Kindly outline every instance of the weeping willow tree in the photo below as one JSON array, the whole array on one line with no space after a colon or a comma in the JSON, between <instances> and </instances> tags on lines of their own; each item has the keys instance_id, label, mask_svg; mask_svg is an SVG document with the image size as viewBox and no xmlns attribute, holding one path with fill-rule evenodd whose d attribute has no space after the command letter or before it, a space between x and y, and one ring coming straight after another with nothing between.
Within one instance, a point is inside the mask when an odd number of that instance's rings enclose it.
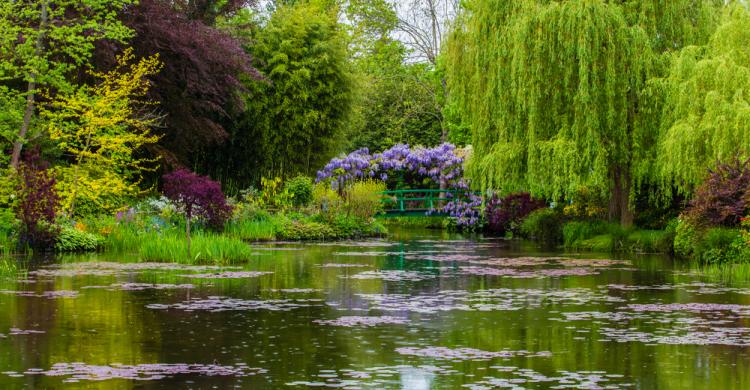
<instances>
[{"instance_id":1,"label":"weeping willow tree","mask_svg":"<svg viewBox=\"0 0 750 390\"><path fill-rule=\"evenodd\" d=\"M717 11L722 2L685 0L663 1L633 1L573 0L558 2L535 0L514 1L494 0L470 0L447 44L446 64L450 98L459 108L462 120L471 127L474 152L466 171L478 186L507 192L523 190L552 199L569 199L583 187L609 197L610 218L626 224L632 223L632 202L640 183L646 179L649 165L639 161L651 157L657 130L654 126L657 110L645 110L641 95L647 80L667 70L667 52L688 44L704 43L715 28Z\"/></svg>"},{"instance_id":2,"label":"weeping willow tree","mask_svg":"<svg viewBox=\"0 0 750 390\"><path fill-rule=\"evenodd\" d=\"M722 23L706 45L685 47L676 57L667 77L654 81L655 89L664 93L663 104L664 108L658 147L657 176L666 184L674 183L678 191L687 194L705 177L706 169L719 161L725 161L736 157L745 158L750 157L750 14L744 6L731 6L725 11Z\"/></svg>"}]
</instances>

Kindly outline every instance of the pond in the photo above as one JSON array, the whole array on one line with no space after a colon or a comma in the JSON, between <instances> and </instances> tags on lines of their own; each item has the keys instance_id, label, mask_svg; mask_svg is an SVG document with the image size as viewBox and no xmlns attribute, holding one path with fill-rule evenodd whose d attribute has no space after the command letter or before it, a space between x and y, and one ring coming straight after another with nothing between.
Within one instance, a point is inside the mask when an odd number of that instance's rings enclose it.
<instances>
[{"instance_id":1,"label":"pond","mask_svg":"<svg viewBox=\"0 0 750 390\"><path fill-rule=\"evenodd\" d=\"M601 254L543 253L528 245L497 239L467 238L442 232L397 232L387 239L355 242L253 244L254 256L245 266L229 267L128 262L130 257L104 254L58 258L35 264L21 278L0 280L0 388L239 388L243 389L328 387L335 388L441 389L446 388L661 388L750 388L750 286L712 282L661 256L634 256L619 258Z\"/></svg>"}]
</instances>

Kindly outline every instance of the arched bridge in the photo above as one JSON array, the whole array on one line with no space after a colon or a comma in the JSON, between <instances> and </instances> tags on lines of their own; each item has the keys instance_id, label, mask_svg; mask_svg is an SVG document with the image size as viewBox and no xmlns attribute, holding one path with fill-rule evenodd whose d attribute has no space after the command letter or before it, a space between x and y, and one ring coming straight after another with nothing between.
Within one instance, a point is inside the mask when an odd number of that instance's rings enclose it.
<instances>
[{"instance_id":1,"label":"arched bridge","mask_svg":"<svg viewBox=\"0 0 750 390\"><path fill-rule=\"evenodd\" d=\"M430 215L438 216L447 215L439 210L448 202L454 202L458 200L460 195L457 190L423 189L409 189L407 190L391 190L382 192L383 198L382 200L386 216L424 216L428 211L432 211Z\"/></svg>"}]
</instances>

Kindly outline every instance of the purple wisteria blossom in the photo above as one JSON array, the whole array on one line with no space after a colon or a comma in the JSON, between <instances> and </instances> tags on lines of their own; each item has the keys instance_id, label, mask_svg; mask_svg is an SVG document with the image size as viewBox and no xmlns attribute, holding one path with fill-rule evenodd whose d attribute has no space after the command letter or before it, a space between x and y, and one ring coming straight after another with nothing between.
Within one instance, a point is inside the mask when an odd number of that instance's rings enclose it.
<instances>
[{"instance_id":1,"label":"purple wisteria blossom","mask_svg":"<svg viewBox=\"0 0 750 390\"><path fill-rule=\"evenodd\" d=\"M481 221L479 208L482 202L481 197L471 192L468 184L463 178L463 165L464 159L455 153L457 147L447 142L432 148L416 147L412 148L403 144L398 144L380 153L372 154L365 148L356 150L345 156L332 159L324 168L317 173L317 182L330 181L333 188L337 190L344 188L348 183L367 178L386 180L396 172L406 171L418 177L426 178L439 185L443 184L451 196L459 197L449 202L440 210L454 218L457 226L463 228L471 228L477 226Z\"/></svg>"}]
</instances>

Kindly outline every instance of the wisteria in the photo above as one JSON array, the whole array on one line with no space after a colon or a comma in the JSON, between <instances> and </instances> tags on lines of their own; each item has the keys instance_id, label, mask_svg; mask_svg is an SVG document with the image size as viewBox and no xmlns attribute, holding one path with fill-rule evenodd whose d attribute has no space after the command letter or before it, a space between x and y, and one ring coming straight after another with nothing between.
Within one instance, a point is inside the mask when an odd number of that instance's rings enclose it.
<instances>
[{"instance_id":1,"label":"wisteria","mask_svg":"<svg viewBox=\"0 0 750 390\"><path fill-rule=\"evenodd\" d=\"M367 148L356 150L345 156L332 159L324 168L317 173L317 182L330 181L334 189L343 189L347 184L357 180L371 178L385 181L396 172L408 172L415 176L428 179L439 185L445 185L450 191L446 193L448 197L459 197L446 203L441 210L454 218L457 226L468 228L476 226L481 220L480 208L482 201L481 197L471 192L468 184L463 177L463 158L456 153L456 147L448 142L432 148L417 147L411 148L407 145L398 144L380 153L371 154Z\"/></svg>"}]
</instances>

